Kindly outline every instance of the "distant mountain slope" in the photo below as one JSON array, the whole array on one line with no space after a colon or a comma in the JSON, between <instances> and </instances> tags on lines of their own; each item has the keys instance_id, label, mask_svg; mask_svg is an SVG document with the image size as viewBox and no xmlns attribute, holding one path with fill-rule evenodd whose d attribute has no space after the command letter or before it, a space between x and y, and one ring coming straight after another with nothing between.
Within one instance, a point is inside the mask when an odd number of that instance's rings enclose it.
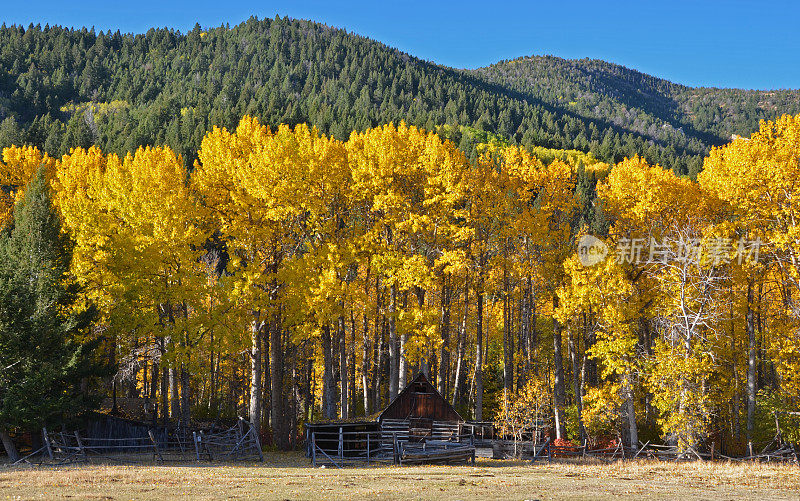
<instances>
[{"instance_id":1,"label":"distant mountain slope","mask_svg":"<svg viewBox=\"0 0 800 501\"><path fill-rule=\"evenodd\" d=\"M192 163L204 133L214 125L233 127L244 114L255 115L268 124L309 122L343 140L351 131L399 120L431 129L445 124L489 131L522 145L590 151L601 160L612 161L638 153L682 173L696 173L708 148L725 141L732 131L743 135L755 130L758 119L798 110L797 92L757 93L735 90L691 89L600 61L572 61L551 57L523 58L472 71L458 70L426 62L375 41L314 22L288 19L258 20L254 18L232 28L222 27L204 31L199 26L185 34L166 29L152 29L141 35L63 29L59 27L0 26L0 145L30 142L58 155L73 146L97 144L106 150L122 153L147 144L169 144ZM452 139L473 155L475 134L459 135L461 127L449 127Z\"/></svg>"},{"instance_id":2,"label":"distant mountain slope","mask_svg":"<svg viewBox=\"0 0 800 501\"><path fill-rule=\"evenodd\" d=\"M759 120L774 117L784 113L800 113L800 93L796 90L763 91L709 88L694 88L677 84L618 65L599 60L569 60L551 56L531 56L498 63L473 72L489 81L516 91L553 106L568 109L587 119L602 119L658 142L668 142L676 130L690 138L698 140L708 147L729 141L732 134L748 135L757 129Z\"/></svg>"}]
</instances>

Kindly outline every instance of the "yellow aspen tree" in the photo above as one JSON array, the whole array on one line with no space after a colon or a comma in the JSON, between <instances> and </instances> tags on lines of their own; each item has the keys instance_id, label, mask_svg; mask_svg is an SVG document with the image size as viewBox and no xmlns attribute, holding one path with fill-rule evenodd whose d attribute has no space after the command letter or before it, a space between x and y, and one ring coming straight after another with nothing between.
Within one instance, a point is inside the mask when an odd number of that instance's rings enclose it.
<instances>
[{"instance_id":1,"label":"yellow aspen tree","mask_svg":"<svg viewBox=\"0 0 800 501\"><path fill-rule=\"evenodd\" d=\"M251 371L249 413L250 422L260 431L261 425L262 367L261 338L269 313L262 314L262 304L252 304L253 289L265 287L256 281L265 270L265 264L259 257L269 255L272 249L268 247L271 242L272 227L259 219L259 213L252 213L259 205L255 197L248 193L241 179L249 168L249 157L260 150L271 135L269 130L259 124L257 120L245 117L240 122L234 134L216 127L204 137L191 180L192 188L209 214L206 224L209 230L218 230L228 246L231 257L230 268L236 270L238 279L231 289L231 299L243 317L250 316L250 351Z\"/></svg>"},{"instance_id":2,"label":"yellow aspen tree","mask_svg":"<svg viewBox=\"0 0 800 501\"><path fill-rule=\"evenodd\" d=\"M0 191L0 227L4 226L11 218L14 206L17 201L21 200L24 194L24 189L36 173L40 166L44 166L48 182L52 179L54 171L55 161L45 153L43 155L36 147L28 146L23 147L13 146L11 147L3 148L0 164L0 185L6 188Z\"/></svg>"},{"instance_id":3,"label":"yellow aspen tree","mask_svg":"<svg viewBox=\"0 0 800 501\"><path fill-rule=\"evenodd\" d=\"M329 213L342 185L336 177L346 173L344 150L340 143L321 136L316 130L301 124L293 129L282 125L273 133L253 119L245 116L234 133L216 128L204 138L192 180L194 188L212 215L212 220L226 241L232 257L229 267L234 281L233 293L240 310L251 318L251 421L259 427L261 419L261 332L269 330L271 417L274 436L279 447L289 447L289 433L285 419L283 391L285 308L283 302L288 285L281 278L285 265L305 248L307 238L322 235L327 237L342 221Z\"/></svg>"},{"instance_id":4,"label":"yellow aspen tree","mask_svg":"<svg viewBox=\"0 0 800 501\"><path fill-rule=\"evenodd\" d=\"M796 409L800 402L800 362L800 311L798 299L800 295L800 227L798 223L800 203L796 195L800 173L800 116L785 115L773 121L762 121L759 130L749 138L738 138L725 146L713 149L704 162L704 170L697 179L704 188L729 204L734 235L741 241L735 250L737 264L746 267L747 298L746 319L748 338L747 390L748 396L747 422L748 432L752 431L756 400L756 369L755 328L752 321L753 311L753 287L765 277L776 277L769 288L781 292L770 296L780 305L774 309L783 313L776 315L770 329L775 335L774 342L768 345L766 351L777 363L779 375L782 407Z\"/></svg>"},{"instance_id":5,"label":"yellow aspen tree","mask_svg":"<svg viewBox=\"0 0 800 501\"><path fill-rule=\"evenodd\" d=\"M538 282L543 285L540 297L545 300L542 310L550 313L552 318L553 356L553 382L554 411L557 438L566 438L566 384L563 366L563 346L562 327L554 313L559 307L557 290L566 279L562 263L574 252L574 241L571 230L571 221L576 207L574 198L575 172L573 168L560 160L555 160L545 167L540 168L536 179L536 197L533 201L532 220L526 232L526 238L532 248L530 252L533 258L532 267L537 270Z\"/></svg>"},{"instance_id":6,"label":"yellow aspen tree","mask_svg":"<svg viewBox=\"0 0 800 501\"><path fill-rule=\"evenodd\" d=\"M188 190L187 175L180 158L167 148L142 148L122 159L114 155L106 156L93 146L90 150L76 149L59 161L54 178L55 202L76 243L73 271L84 286L87 299L97 303L122 355L133 365L139 364L137 349L174 372L182 368L182 392L177 389L177 375L171 392L173 409L180 409L178 394L182 393L184 413L176 411L173 417L187 422L189 410L189 377L191 354L197 345L207 324L197 312L205 312L201 304L206 279L200 258L207 235L200 228L200 212Z\"/></svg>"},{"instance_id":7,"label":"yellow aspen tree","mask_svg":"<svg viewBox=\"0 0 800 501\"><path fill-rule=\"evenodd\" d=\"M174 372L180 371L181 389L173 392L173 409L181 408L176 417L186 425L189 418L189 375L192 370L193 354L204 334L203 302L207 280L205 267L201 259L204 253L203 247L208 235L201 226L201 210L189 191L188 175L181 159L168 148L149 148L142 148L120 160L112 154L107 165L104 194L108 208L117 225L114 249L118 275L125 285L127 301L119 303L118 307L129 309L122 314L129 319L150 320L146 325L165 343L168 364ZM181 396L181 406L176 405L178 392ZM152 313L142 319L141 311Z\"/></svg>"},{"instance_id":8,"label":"yellow aspen tree","mask_svg":"<svg viewBox=\"0 0 800 501\"><path fill-rule=\"evenodd\" d=\"M83 289L83 294L100 309L102 322L109 325L116 302L115 298L122 297L122 285L115 275L113 240L115 229L115 223L104 200L105 175L108 159L98 147L92 147L87 150L80 148L74 149L57 163L53 180L54 204L60 213L65 227L75 242L73 253L72 270Z\"/></svg>"},{"instance_id":9,"label":"yellow aspen tree","mask_svg":"<svg viewBox=\"0 0 800 501\"><path fill-rule=\"evenodd\" d=\"M596 436L613 432L613 426L619 417L626 417L629 437L632 446L638 446L638 430L635 417L634 394L641 369L637 324L647 306L646 296L639 291L622 264L612 256L589 266L582 264L576 255L564 262L567 281L559 290L559 309L555 312L560 322L578 328L586 322L596 341L588 348L588 354L600 363L600 385L587 390L586 404L582 411L582 418L589 433ZM610 241L603 244L614 244Z\"/></svg>"},{"instance_id":10,"label":"yellow aspen tree","mask_svg":"<svg viewBox=\"0 0 800 501\"><path fill-rule=\"evenodd\" d=\"M361 207L365 222L363 248L372 256L370 268L383 277L383 282L390 289L387 309L390 359L389 398L393 398L404 384L409 364L421 353L419 340L431 337L434 316L426 312L426 291L435 286L435 262L443 255L442 248L449 235L461 231L453 222L458 216L457 202L460 198L459 181L467 160L450 142L444 142L435 134L403 124L397 127L391 124L352 135L347 143L348 157L353 177L354 204ZM408 294L414 292L417 306L409 306ZM398 307L402 295L404 308ZM402 323L398 336L398 323L402 318Z\"/></svg>"},{"instance_id":11,"label":"yellow aspen tree","mask_svg":"<svg viewBox=\"0 0 800 501\"><path fill-rule=\"evenodd\" d=\"M706 195L696 183L676 177L671 171L647 164L645 160L635 157L616 165L597 192L616 221L611 231L618 245L617 259L631 266L633 276L647 276L653 286L644 290L653 295L653 326L659 334L648 370L647 385L653 396L654 405L661 411L660 421L664 433L675 437L683 451L696 445L706 434L715 401L707 395L708 382L719 367L714 360L709 337L715 334L714 327L722 315L719 299L726 276L726 271L709 260L703 244L709 228L716 220L717 203Z\"/></svg>"}]
</instances>

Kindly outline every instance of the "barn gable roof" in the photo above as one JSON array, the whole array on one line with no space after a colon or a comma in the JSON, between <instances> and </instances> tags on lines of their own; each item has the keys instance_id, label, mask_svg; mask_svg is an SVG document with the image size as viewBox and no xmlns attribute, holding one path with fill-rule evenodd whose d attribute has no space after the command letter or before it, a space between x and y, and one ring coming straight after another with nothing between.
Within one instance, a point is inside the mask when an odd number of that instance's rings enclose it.
<instances>
[{"instance_id":1,"label":"barn gable roof","mask_svg":"<svg viewBox=\"0 0 800 501\"><path fill-rule=\"evenodd\" d=\"M381 422L385 419L407 419L413 417L420 417L432 419L436 421L454 421L463 422L464 420L453 407L436 389L427 378L424 373L420 372L390 403L378 416L378 421ZM421 405L424 399L425 404Z\"/></svg>"}]
</instances>

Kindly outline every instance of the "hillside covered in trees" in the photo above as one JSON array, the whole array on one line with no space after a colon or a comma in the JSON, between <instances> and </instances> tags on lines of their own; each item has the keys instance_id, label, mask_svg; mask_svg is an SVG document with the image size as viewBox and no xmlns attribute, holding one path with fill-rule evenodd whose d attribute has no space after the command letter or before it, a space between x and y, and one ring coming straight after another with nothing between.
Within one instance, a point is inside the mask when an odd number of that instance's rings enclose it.
<instances>
[{"instance_id":1,"label":"hillside covered in trees","mask_svg":"<svg viewBox=\"0 0 800 501\"><path fill-rule=\"evenodd\" d=\"M696 175L709 148L726 143L732 134L748 135L757 129L758 120L800 111L800 95L793 91L771 92L689 88L600 61L573 61L550 57L522 58L475 70L458 70L423 61L373 40L313 22L277 18L273 20L252 19L232 28L196 29L184 34L168 29L153 29L141 35L46 27L2 26L0 33L0 146L31 144L57 157L68 152L70 147L97 145L107 152L122 154L143 145L169 145L191 167L204 134L214 126L233 128L246 113L269 125L308 123L343 141L352 132L399 120L431 130L444 125L451 126L449 137L468 155L475 156L475 135L461 133L464 127L496 134L515 145L584 150L609 163L639 154L680 174Z\"/></svg>"}]
</instances>

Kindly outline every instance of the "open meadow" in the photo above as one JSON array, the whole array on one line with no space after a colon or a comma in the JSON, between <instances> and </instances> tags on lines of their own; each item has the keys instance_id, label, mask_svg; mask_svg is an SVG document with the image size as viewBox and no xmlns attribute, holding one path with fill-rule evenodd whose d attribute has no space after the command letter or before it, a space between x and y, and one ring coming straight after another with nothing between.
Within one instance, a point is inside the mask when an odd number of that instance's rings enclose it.
<instances>
[{"instance_id":1,"label":"open meadow","mask_svg":"<svg viewBox=\"0 0 800 501\"><path fill-rule=\"evenodd\" d=\"M761 500L776 499L800 500L800 468L795 465L730 464L722 463L663 463L647 461L631 461L608 464L558 461L533 465L527 462L479 460L476 466L458 466L380 467L337 469L311 468L307 459L296 453L276 453L266 455L265 462L233 465L92 465L57 468L5 468L0 471L0 499L83 499L136 500L187 499L205 500L226 499L404 499L456 499L555 500L651 499Z\"/></svg>"}]
</instances>

